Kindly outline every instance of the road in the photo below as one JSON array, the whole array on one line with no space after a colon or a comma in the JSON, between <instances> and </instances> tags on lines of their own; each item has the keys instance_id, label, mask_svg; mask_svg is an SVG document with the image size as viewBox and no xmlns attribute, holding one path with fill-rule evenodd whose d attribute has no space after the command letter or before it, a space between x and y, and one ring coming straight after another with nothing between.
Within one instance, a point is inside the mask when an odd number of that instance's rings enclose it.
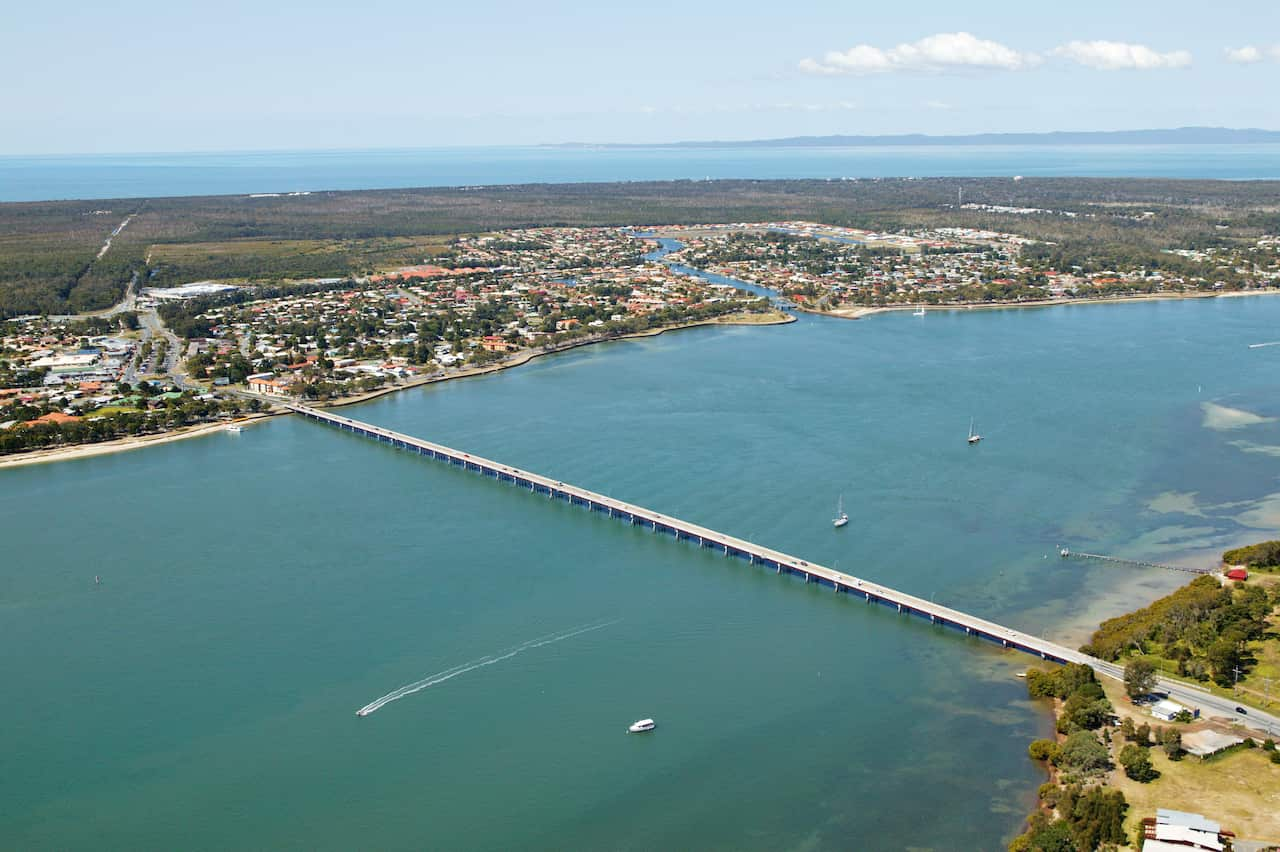
<instances>
[{"instance_id":1,"label":"road","mask_svg":"<svg viewBox=\"0 0 1280 852\"><path fill-rule=\"evenodd\" d=\"M1231 698L1219 696L1181 681L1157 678L1157 690L1167 694L1171 700L1193 709L1200 709L1202 717L1223 717L1272 737L1280 736L1280 717L1249 707L1246 714L1236 713L1235 708L1243 705ZM1098 673L1123 681L1123 666L1097 660L1090 663Z\"/></svg>"},{"instance_id":2,"label":"road","mask_svg":"<svg viewBox=\"0 0 1280 852\"><path fill-rule=\"evenodd\" d=\"M186 375L181 370L182 354L182 341L163 324L155 308L150 308L137 314L143 329L144 339L163 339L166 343L166 353L164 362L161 366L161 372L171 379L178 389L186 389Z\"/></svg>"}]
</instances>

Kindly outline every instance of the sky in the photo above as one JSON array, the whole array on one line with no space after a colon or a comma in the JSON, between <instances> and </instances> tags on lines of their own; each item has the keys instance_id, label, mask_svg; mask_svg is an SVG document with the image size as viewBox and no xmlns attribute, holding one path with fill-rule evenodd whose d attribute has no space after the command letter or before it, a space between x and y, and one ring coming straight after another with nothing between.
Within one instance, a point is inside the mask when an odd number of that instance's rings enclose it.
<instances>
[{"instance_id":1,"label":"sky","mask_svg":"<svg viewBox=\"0 0 1280 852\"><path fill-rule=\"evenodd\" d=\"M72 1L10 4L0 25L0 154L22 154L519 145L567 142L636 143L840 134L1013 132L1161 128L1193 125L1280 128L1280 13L1271 2L1216 3L1076 0L1070 3L820 0L768 4L721 0L645 3L379 0L337 4L319 0L222 0L216 3Z\"/></svg>"}]
</instances>

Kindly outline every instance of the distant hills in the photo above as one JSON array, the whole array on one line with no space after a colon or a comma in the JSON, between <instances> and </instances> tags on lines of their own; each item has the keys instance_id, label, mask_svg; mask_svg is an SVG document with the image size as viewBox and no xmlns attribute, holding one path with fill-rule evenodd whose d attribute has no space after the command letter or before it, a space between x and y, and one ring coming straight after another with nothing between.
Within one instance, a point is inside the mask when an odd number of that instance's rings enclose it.
<instances>
[{"instance_id":1,"label":"distant hills","mask_svg":"<svg viewBox=\"0 0 1280 852\"><path fill-rule=\"evenodd\" d=\"M758 140L728 141L688 141L652 144L613 144L565 143L551 147L575 148L720 148L914 146L1037 145L1066 145L1249 144L1280 143L1280 131L1210 127L1184 127L1180 128L1119 131L1065 131L1034 133L986 133L966 135L928 135L924 134L803 136Z\"/></svg>"}]
</instances>

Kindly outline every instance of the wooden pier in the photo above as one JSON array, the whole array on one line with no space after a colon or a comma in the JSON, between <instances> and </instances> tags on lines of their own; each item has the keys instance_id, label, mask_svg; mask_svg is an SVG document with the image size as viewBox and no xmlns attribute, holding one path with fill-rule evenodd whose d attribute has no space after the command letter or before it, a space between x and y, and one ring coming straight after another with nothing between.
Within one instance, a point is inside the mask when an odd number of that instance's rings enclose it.
<instances>
[{"instance_id":1,"label":"wooden pier","mask_svg":"<svg viewBox=\"0 0 1280 852\"><path fill-rule=\"evenodd\" d=\"M1154 568L1196 574L1210 574L1215 572L1212 568L1198 568L1157 563L1112 556L1072 551L1066 548L1060 548L1059 555L1064 558L1101 561L1135 567Z\"/></svg>"}]
</instances>

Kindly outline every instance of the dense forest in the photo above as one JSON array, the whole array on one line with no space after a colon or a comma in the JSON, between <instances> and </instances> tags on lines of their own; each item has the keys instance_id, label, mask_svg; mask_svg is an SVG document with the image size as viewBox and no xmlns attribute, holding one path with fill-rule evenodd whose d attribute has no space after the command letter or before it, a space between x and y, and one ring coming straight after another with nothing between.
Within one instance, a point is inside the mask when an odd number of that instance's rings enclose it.
<instances>
[{"instance_id":1,"label":"dense forest","mask_svg":"<svg viewBox=\"0 0 1280 852\"><path fill-rule=\"evenodd\" d=\"M146 283L171 284L206 278L240 277L271 278L344 277L387 261L421 260L443 249L410 238L532 226L577 225L677 224L801 219L883 230L947 225L1005 230L1056 243L1062 265L1106 265L1127 260L1173 263L1159 251L1170 247L1199 248L1222 245L1280 231L1280 182L1189 181L1148 179L1006 178L685 181L380 190L259 198L232 196L0 204L0 316L81 311L105 307L120 298L134 272ZM959 189L968 203L1038 208L1046 212L1026 216L955 207ZM111 232L127 217L133 217L102 258L96 257Z\"/></svg>"},{"instance_id":2,"label":"dense forest","mask_svg":"<svg viewBox=\"0 0 1280 852\"><path fill-rule=\"evenodd\" d=\"M1278 601L1262 586L1231 584L1225 587L1214 576L1200 576L1186 586L1142 609L1104 622L1081 651L1113 662L1127 656L1145 657L1162 670L1201 680L1211 679L1220 685L1231 686L1238 675L1247 673L1256 662L1248 643L1263 637L1267 627L1267 619Z\"/></svg>"},{"instance_id":3,"label":"dense forest","mask_svg":"<svg viewBox=\"0 0 1280 852\"><path fill-rule=\"evenodd\" d=\"M1266 569L1280 567L1280 541L1273 540L1226 551L1223 555L1223 563L1230 565L1243 565L1255 569Z\"/></svg>"}]
</instances>

